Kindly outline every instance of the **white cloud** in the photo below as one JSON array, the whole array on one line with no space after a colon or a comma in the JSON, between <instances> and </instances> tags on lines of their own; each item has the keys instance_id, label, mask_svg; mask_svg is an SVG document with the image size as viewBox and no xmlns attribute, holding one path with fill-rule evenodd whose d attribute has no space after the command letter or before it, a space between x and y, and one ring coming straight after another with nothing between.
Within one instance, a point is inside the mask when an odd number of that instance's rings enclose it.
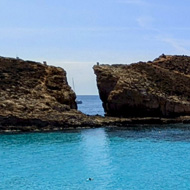
<instances>
[{"instance_id":1,"label":"white cloud","mask_svg":"<svg viewBox=\"0 0 190 190\"><path fill-rule=\"evenodd\" d=\"M153 17L149 16L142 16L138 18L137 17L137 22L139 26L145 28L150 26L154 20Z\"/></svg>"},{"instance_id":2,"label":"white cloud","mask_svg":"<svg viewBox=\"0 0 190 190\"><path fill-rule=\"evenodd\" d=\"M188 49L184 46L188 44L185 44L183 40L179 40L171 38L164 38L160 40L172 46L175 50L181 54L190 54L190 49ZM190 43L189 44L190 46Z\"/></svg>"}]
</instances>

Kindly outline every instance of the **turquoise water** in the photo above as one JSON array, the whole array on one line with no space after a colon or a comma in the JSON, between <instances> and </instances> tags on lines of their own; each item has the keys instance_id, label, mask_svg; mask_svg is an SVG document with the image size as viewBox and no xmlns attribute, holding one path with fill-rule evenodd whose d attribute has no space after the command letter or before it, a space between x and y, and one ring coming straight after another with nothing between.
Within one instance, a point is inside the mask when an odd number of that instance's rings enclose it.
<instances>
[{"instance_id":1,"label":"turquoise water","mask_svg":"<svg viewBox=\"0 0 190 190\"><path fill-rule=\"evenodd\" d=\"M108 128L88 129L49 133L37 133L0 135L0 190L108 190L185 190L190 189L190 125L148 125L146 126L139 126L127 128ZM99 98L94 96L81 96L80 98L84 103L78 106L80 110L91 115L99 114L104 115ZM88 182L87 178L94 178Z\"/></svg>"},{"instance_id":2,"label":"turquoise water","mask_svg":"<svg viewBox=\"0 0 190 190\"><path fill-rule=\"evenodd\" d=\"M179 126L162 128L152 126L145 129L140 128L128 129L101 128L97 129L88 129L73 131L50 133L16 134L18 135L0 135L0 190L57 190L83 190L126 189L143 190L148 189L157 190L161 189L168 190L168 189L185 190L190 189L190 126ZM89 177L94 179L91 181L86 181Z\"/></svg>"}]
</instances>

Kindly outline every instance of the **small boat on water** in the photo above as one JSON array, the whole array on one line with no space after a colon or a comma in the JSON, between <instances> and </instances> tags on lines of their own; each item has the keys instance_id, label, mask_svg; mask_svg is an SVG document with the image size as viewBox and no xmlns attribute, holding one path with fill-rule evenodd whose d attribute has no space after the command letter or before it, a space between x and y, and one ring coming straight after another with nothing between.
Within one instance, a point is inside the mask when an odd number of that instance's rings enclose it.
<instances>
[{"instance_id":1,"label":"small boat on water","mask_svg":"<svg viewBox=\"0 0 190 190\"><path fill-rule=\"evenodd\" d=\"M77 105L78 104L82 104L82 101L80 100L76 100Z\"/></svg>"}]
</instances>

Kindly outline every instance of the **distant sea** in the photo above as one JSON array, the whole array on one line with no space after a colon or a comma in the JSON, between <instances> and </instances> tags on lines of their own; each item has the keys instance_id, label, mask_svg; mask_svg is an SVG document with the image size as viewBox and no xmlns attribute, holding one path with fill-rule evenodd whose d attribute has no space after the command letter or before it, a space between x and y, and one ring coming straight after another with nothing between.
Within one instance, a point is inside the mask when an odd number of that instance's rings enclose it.
<instances>
[{"instance_id":1,"label":"distant sea","mask_svg":"<svg viewBox=\"0 0 190 190\"><path fill-rule=\"evenodd\" d=\"M78 109L84 113L90 115L96 115L96 114L104 116L102 115L104 115L104 111L102 106L102 102L99 97L100 96L94 95L78 95L77 98L77 100L81 100L82 102L82 104L78 104Z\"/></svg>"},{"instance_id":2,"label":"distant sea","mask_svg":"<svg viewBox=\"0 0 190 190\"><path fill-rule=\"evenodd\" d=\"M119 128L108 128L104 127L95 129L89 129L71 130L60 132L15 134L0 134L0 190L186 190L190 189L190 125L172 125L143 125ZM77 97L84 102L79 107L80 110L88 114L103 114L100 100L94 96L81 96Z\"/></svg>"}]
</instances>

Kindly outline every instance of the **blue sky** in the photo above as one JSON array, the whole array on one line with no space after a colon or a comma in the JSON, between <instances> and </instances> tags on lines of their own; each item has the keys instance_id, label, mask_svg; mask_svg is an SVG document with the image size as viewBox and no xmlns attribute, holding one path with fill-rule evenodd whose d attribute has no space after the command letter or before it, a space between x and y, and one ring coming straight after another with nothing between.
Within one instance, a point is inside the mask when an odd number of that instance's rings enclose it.
<instances>
[{"instance_id":1,"label":"blue sky","mask_svg":"<svg viewBox=\"0 0 190 190\"><path fill-rule=\"evenodd\" d=\"M135 62L152 60L163 53L168 54L181 54L190 55L190 16L189 12L190 2L189 0L176 1L172 0L161 0L157 1L149 0L52 0L34 0L30 1L22 0L0 0L0 55L8 57L19 57L27 60L42 61L46 60L48 64L62 67L67 71L69 84L74 77L76 94L97 94L96 81L92 68L96 62L107 64L123 64Z\"/></svg>"}]
</instances>

